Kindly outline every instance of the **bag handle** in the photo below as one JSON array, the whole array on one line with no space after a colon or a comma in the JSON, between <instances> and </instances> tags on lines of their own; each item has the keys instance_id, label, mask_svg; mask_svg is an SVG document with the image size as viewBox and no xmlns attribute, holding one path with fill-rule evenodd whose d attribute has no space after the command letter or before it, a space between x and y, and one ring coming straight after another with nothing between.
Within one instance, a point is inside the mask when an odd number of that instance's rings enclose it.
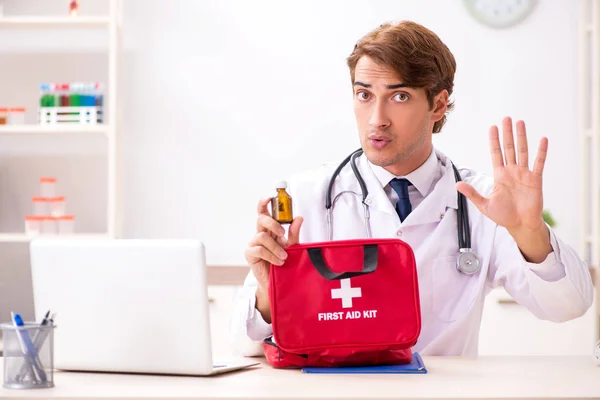
<instances>
[{"instance_id":1,"label":"bag handle","mask_svg":"<svg viewBox=\"0 0 600 400\"><path fill-rule=\"evenodd\" d=\"M378 254L377 244L363 245L364 252L363 271L348 272L336 273L330 270L326 264L322 254L322 248L310 248L306 250L313 265L324 279L331 280L344 279L366 274L374 272L377 268Z\"/></svg>"}]
</instances>

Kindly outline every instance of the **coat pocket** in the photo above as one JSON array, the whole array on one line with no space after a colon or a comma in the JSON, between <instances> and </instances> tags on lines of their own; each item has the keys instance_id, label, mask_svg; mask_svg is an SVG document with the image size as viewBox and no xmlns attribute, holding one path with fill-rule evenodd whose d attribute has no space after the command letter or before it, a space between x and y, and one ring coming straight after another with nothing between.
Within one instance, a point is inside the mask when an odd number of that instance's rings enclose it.
<instances>
[{"instance_id":1,"label":"coat pocket","mask_svg":"<svg viewBox=\"0 0 600 400\"><path fill-rule=\"evenodd\" d=\"M466 314L473 304L477 296L476 290L479 277L480 271L472 275L468 275L460 272L456 267L457 255L439 257L434 260L431 273L432 281L432 311L442 322L454 322L462 316Z\"/></svg>"}]
</instances>

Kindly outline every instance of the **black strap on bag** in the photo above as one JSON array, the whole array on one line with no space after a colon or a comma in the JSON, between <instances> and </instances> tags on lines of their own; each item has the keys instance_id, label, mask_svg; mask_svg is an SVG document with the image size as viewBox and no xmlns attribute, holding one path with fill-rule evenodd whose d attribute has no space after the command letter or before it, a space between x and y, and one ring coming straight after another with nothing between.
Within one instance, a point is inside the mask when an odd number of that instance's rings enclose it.
<instances>
[{"instance_id":1,"label":"black strap on bag","mask_svg":"<svg viewBox=\"0 0 600 400\"><path fill-rule=\"evenodd\" d=\"M344 279L362 275L374 272L377 268L378 254L377 244L363 245L364 252L363 271L348 272L336 273L330 270L323 257L322 250L321 248L311 248L307 249L310 260L321 276L328 280L333 280Z\"/></svg>"}]
</instances>

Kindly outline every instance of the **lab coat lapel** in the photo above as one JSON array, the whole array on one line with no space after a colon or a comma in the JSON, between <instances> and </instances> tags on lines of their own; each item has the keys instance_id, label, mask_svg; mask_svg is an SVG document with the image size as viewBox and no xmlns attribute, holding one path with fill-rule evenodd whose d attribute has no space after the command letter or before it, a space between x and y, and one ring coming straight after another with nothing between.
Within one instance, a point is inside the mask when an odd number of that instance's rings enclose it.
<instances>
[{"instance_id":1,"label":"lab coat lapel","mask_svg":"<svg viewBox=\"0 0 600 400\"><path fill-rule=\"evenodd\" d=\"M370 209L388 214L389 216L398 218L394 205L391 203L380 182L375 175L372 170L364 153L357 161L358 167L367 187L369 193L365 201L369 205ZM356 186L360 189L358 184L356 181Z\"/></svg>"}]
</instances>

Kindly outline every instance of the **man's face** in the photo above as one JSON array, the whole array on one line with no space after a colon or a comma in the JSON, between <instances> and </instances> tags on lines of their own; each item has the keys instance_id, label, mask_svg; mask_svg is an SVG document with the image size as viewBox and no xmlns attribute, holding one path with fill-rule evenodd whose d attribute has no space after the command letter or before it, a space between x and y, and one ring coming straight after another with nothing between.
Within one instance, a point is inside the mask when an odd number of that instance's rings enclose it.
<instances>
[{"instance_id":1,"label":"man's face","mask_svg":"<svg viewBox=\"0 0 600 400\"><path fill-rule=\"evenodd\" d=\"M425 90L421 88L410 88L405 86L399 76L388 67L375 63L371 58L364 56L356 64L354 90L354 109L360 136L361 145L367 157L373 164L384 167L393 173L404 174L413 170L425 161L431 150L431 139L434 123L444 115L430 109ZM434 101L434 110L438 99L437 95ZM411 165L419 161L418 165Z\"/></svg>"}]
</instances>

